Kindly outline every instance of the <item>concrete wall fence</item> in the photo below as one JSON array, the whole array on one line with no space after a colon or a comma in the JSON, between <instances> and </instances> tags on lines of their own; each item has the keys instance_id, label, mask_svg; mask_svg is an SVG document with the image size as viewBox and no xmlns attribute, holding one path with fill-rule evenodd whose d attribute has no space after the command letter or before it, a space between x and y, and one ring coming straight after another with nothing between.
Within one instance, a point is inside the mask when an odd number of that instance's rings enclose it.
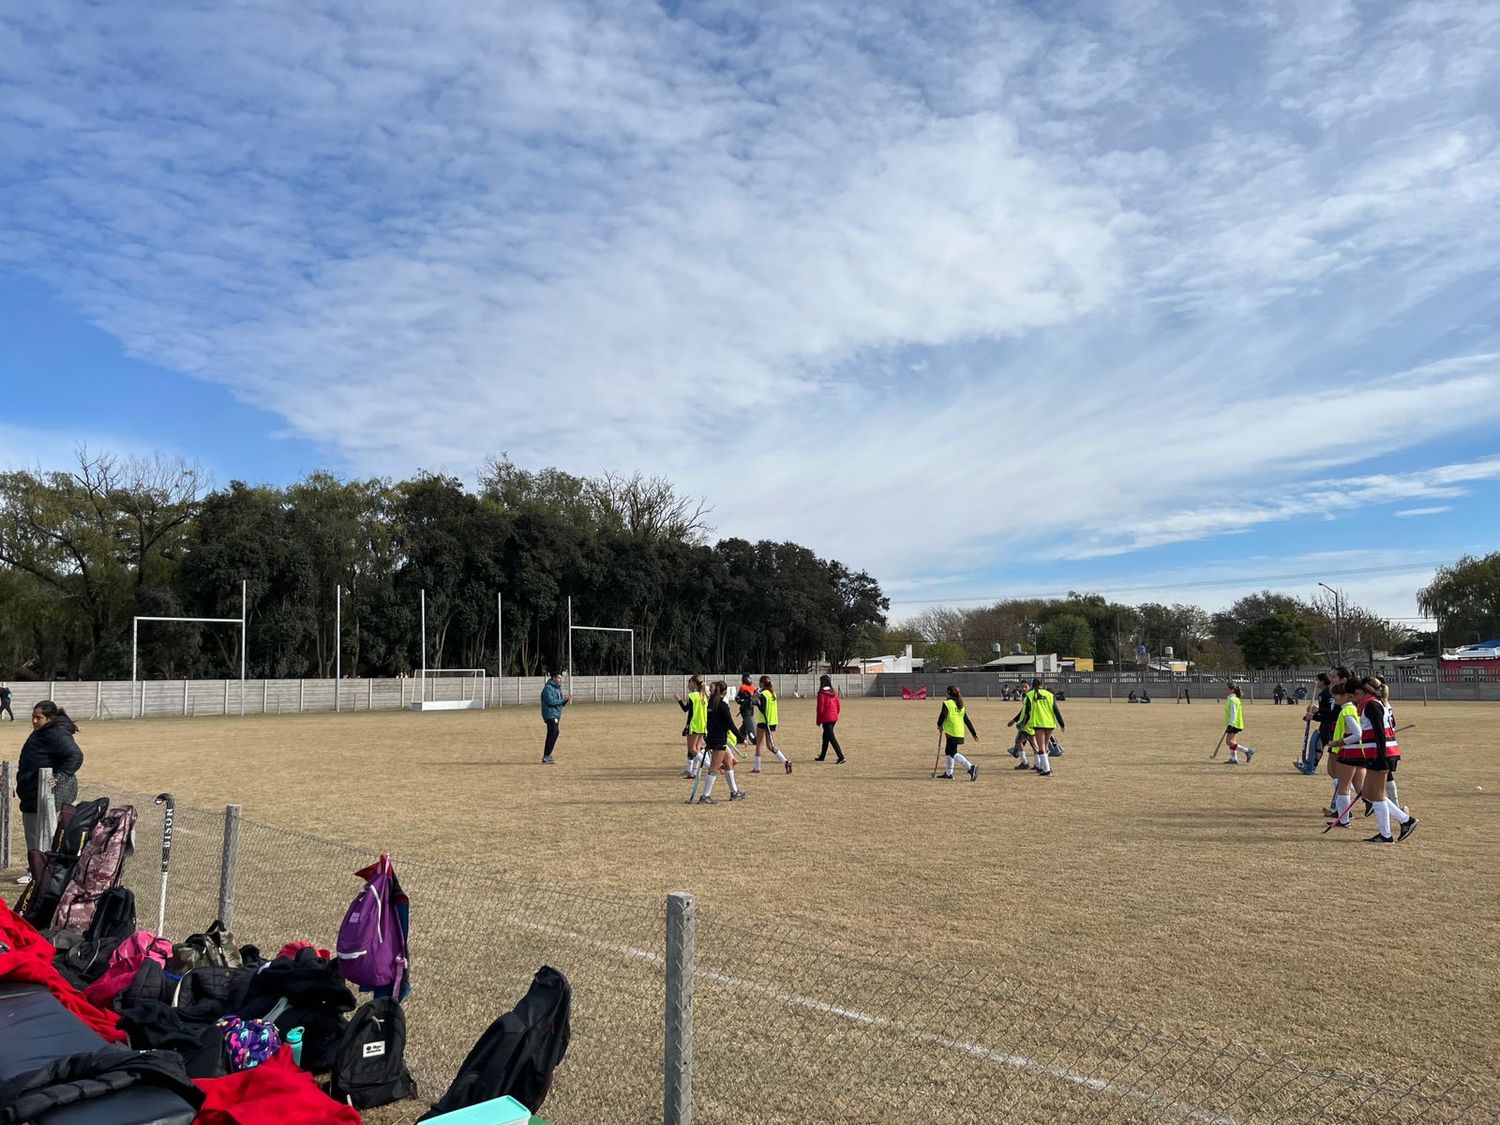
<instances>
[{"instance_id":1,"label":"concrete wall fence","mask_svg":"<svg viewBox=\"0 0 1500 1125\"><path fill-rule=\"evenodd\" d=\"M36 701L51 698L78 720L239 715L244 714L282 714L402 710L423 694L416 678L351 678L337 681L330 679L268 679L240 680L191 680L10 682L15 710L22 715ZM834 675L833 682L843 696L901 697L902 688L923 689L936 701L950 684L956 684L968 699L1000 699L1003 687L1015 688L1015 676L976 672L942 673L893 673ZM1212 702L1222 695L1222 680L1074 678L1049 678L1049 685L1072 699L1106 699L1125 702L1129 692L1147 690L1155 703L1173 703L1185 687L1195 702ZM685 675L575 677L570 686L574 703L662 702L687 689ZM1393 698L1399 701L1500 701L1500 682L1391 682ZM486 707L536 707L545 677L485 677ZM474 678L427 678L425 697L434 701L471 699L478 686ZM815 694L820 676L800 672L772 677L782 699ZM1244 681L1247 703L1270 702L1275 681ZM705 674L709 681L721 677L734 688L739 675Z\"/></svg>"}]
</instances>

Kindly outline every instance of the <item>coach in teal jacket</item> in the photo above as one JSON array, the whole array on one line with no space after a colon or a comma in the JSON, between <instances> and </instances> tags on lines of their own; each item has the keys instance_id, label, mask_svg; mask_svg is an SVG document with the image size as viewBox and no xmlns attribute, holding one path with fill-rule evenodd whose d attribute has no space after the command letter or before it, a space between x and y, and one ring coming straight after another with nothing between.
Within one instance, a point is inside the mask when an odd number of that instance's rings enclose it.
<instances>
[{"instance_id":1,"label":"coach in teal jacket","mask_svg":"<svg viewBox=\"0 0 1500 1125\"><path fill-rule=\"evenodd\" d=\"M563 709L570 700L570 696L563 693L561 685L564 675L560 672L554 672L544 686L541 693L541 707L542 717L547 727L547 734L542 762L549 765L554 764L553 752L560 732L560 720Z\"/></svg>"}]
</instances>

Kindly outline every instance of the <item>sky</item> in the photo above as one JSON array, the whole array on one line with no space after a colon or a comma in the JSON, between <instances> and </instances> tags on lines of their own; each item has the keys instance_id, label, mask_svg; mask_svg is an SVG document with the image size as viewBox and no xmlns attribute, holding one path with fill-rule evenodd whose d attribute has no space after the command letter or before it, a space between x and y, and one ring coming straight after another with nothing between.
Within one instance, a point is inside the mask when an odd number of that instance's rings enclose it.
<instances>
[{"instance_id":1,"label":"sky","mask_svg":"<svg viewBox=\"0 0 1500 1125\"><path fill-rule=\"evenodd\" d=\"M227 480L286 482L323 467L345 475L473 474L485 457L505 451L521 466L660 474L710 501L718 534L796 540L879 577L899 619L928 605L1082 589L1215 608L1262 585L1309 594L1324 580L1380 613L1407 619L1434 566L1495 548L1500 508L1500 7L1489 0L989 3L722 2L487 4L258 0L107 5L59 0L0 10L0 467L65 467L78 447L182 456Z\"/></svg>"}]
</instances>

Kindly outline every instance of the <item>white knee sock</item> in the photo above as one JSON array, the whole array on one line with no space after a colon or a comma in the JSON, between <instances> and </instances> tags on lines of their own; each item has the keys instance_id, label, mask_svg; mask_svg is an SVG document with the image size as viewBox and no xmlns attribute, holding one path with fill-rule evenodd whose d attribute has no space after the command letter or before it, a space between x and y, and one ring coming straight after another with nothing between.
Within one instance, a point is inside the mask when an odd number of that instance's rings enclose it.
<instances>
[{"instance_id":1,"label":"white knee sock","mask_svg":"<svg viewBox=\"0 0 1500 1125\"><path fill-rule=\"evenodd\" d=\"M968 771L972 766L972 762L962 754L957 752L950 760L950 763L955 763L961 768Z\"/></svg>"},{"instance_id":2,"label":"white knee sock","mask_svg":"<svg viewBox=\"0 0 1500 1125\"><path fill-rule=\"evenodd\" d=\"M950 755L946 757L946 776L952 777L955 763L955 755Z\"/></svg>"},{"instance_id":3,"label":"white knee sock","mask_svg":"<svg viewBox=\"0 0 1500 1125\"><path fill-rule=\"evenodd\" d=\"M1394 805L1399 806L1399 795L1396 780L1392 777L1387 780L1385 790L1387 799Z\"/></svg>"},{"instance_id":4,"label":"white knee sock","mask_svg":"<svg viewBox=\"0 0 1500 1125\"><path fill-rule=\"evenodd\" d=\"M709 796L716 780L716 775L712 772L708 772L705 779L703 787L702 794L705 797Z\"/></svg>"},{"instance_id":5,"label":"white knee sock","mask_svg":"<svg viewBox=\"0 0 1500 1125\"><path fill-rule=\"evenodd\" d=\"M784 763L788 760L781 750L773 745L771 749L776 758L783 763Z\"/></svg>"},{"instance_id":6,"label":"white knee sock","mask_svg":"<svg viewBox=\"0 0 1500 1125\"><path fill-rule=\"evenodd\" d=\"M1374 813L1380 834L1387 837L1391 836L1391 826L1389 810L1386 802L1382 801L1374 806Z\"/></svg>"},{"instance_id":7,"label":"white knee sock","mask_svg":"<svg viewBox=\"0 0 1500 1125\"><path fill-rule=\"evenodd\" d=\"M1026 750L1022 748L1019 753L1019 761L1021 765L1029 765L1029 762Z\"/></svg>"},{"instance_id":8,"label":"white knee sock","mask_svg":"<svg viewBox=\"0 0 1500 1125\"><path fill-rule=\"evenodd\" d=\"M1398 804L1388 798L1383 802L1388 815L1393 818L1399 823L1404 825L1411 819L1410 815L1402 810Z\"/></svg>"},{"instance_id":9,"label":"white knee sock","mask_svg":"<svg viewBox=\"0 0 1500 1125\"><path fill-rule=\"evenodd\" d=\"M760 770L762 763L762 755L758 752L754 755L753 770Z\"/></svg>"},{"instance_id":10,"label":"white knee sock","mask_svg":"<svg viewBox=\"0 0 1500 1125\"><path fill-rule=\"evenodd\" d=\"M1340 793L1335 793L1334 805L1337 815L1336 819L1340 822L1345 822L1345 814L1349 808L1353 801L1353 796L1348 794Z\"/></svg>"},{"instance_id":11,"label":"white knee sock","mask_svg":"<svg viewBox=\"0 0 1500 1125\"><path fill-rule=\"evenodd\" d=\"M1037 763L1042 773L1051 773L1050 759L1050 755L1044 751L1037 754Z\"/></svg>"},{"instance_id":12,"label":"white knee sock","mask_svg":"<svg viewBox=\"0 0 1500 1125\"><path fill-rule=\"evenodd\" d=\"M726 779L732 794L740 792L739 791L735 778L733 769L728 769L725 773Z\"/></svg>"},{"instance_id":13,"label":"white knee sock","mask_svg":"<svg viewBox=\"0 0 1500 1125\"><path fill-rule=\"evenodd\" d=\"M1332 794L1330 800L1330 804L1333 804L1337 798L1340 786L1339 780L1335 778L1332 785Z\"/></svg>"}]
</instances>

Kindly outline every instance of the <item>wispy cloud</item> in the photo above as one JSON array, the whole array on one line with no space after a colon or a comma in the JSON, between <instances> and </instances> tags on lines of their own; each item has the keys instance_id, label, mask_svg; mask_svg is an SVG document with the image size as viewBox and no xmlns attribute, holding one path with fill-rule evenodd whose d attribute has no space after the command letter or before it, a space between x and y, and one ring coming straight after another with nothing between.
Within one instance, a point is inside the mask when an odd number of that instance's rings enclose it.
<instances>
[{"instance_id":1,"label":"wispy cloud","mask_svg":"<svg viewBox=\"0 0 1500 1125\"><path fill-rule=\"evenodd\" d=\"M1487 2L1208 5L1138 0L1045 20L1025 5L937 4L921 10L853 3L479 6L268 2L189 10L159 2L122 8L61 1L0 16L0 264L41 279L145 359L226 385L364 471L467 470L493 451L585 471L636 466L719 496L752 481L765 500L751 513L720 504L724 532L797 537L896 579L926 573L936 544L954 573L1021 549L1077 559L1258 528L1304 515L1319 483L1354 471L1372 499L1458 498L1472 478L1370 473L1369 463L1500 421L1500 341L1492 290L1500 252L1500 131L1495 118L1500 22ZM1245 481L1275 481L1282 501L1245 502Z\"/></svg>"},{"instance_id":2,"label":"wispy cloud","mask_svg":"<svg viewBox=\"0 0 1500 1125\"><path fill-rule=\"evenodd\" d=\"M1453 505L1435 505L1397 510L1392 514L1398 518L1411 518L1441 514L1453 510Z\"/></svg>"}]
</instances>

